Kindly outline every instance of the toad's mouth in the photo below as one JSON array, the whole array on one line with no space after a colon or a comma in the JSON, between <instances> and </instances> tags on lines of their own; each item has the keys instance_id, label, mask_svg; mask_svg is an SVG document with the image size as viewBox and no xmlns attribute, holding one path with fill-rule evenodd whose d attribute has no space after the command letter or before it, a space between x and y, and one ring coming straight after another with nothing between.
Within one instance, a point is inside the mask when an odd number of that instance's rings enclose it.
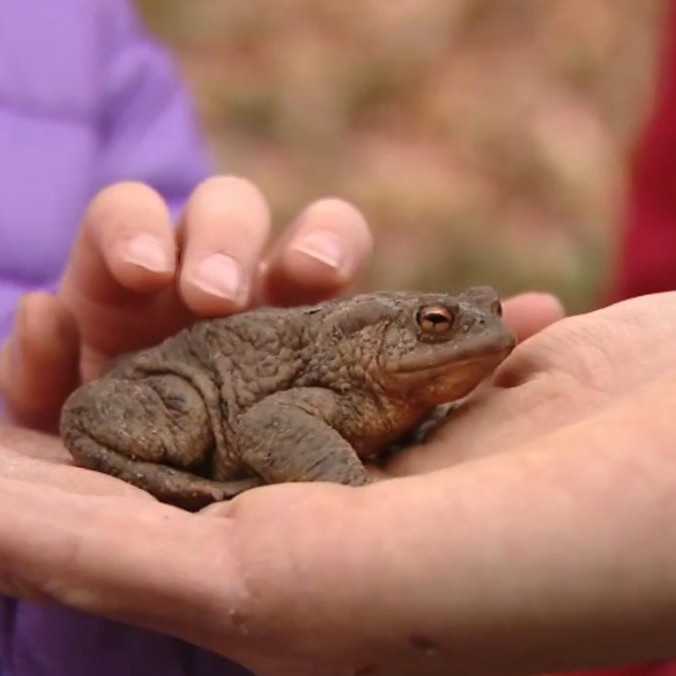
<instances>
[{"instance_id":1,"label":"toad's mouth","mask_svg":"<svg viewBox=\"0 0 676 676\"><path fill-rule=\"evenodd\" d=\"M486 362L498 364L513 350L516 344L516 338L511 333L505 333L498 336L490 336L478 337L470 343L459 345L454 342L420 345L412 352L395 360L391 360L385 365L388 371L399 374L427 373L444 372L450 367L454 368L475 363Z\"/></svg>"}]
</instances>

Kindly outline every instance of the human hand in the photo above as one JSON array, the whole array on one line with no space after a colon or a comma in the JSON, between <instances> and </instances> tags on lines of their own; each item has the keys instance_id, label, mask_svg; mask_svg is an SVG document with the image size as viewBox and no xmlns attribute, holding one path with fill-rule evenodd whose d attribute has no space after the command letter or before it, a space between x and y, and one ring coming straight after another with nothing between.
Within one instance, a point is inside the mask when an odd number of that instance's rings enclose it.
<instances>
[{"instance_id":1,"label":"human hand","mask_svg":"<svg viewBox=\"0 0 676 676\"><path fill-rule=\"evenodd\" d=\"M425 486L386 482L395 492L361 494L326 485L278 487L192 515L155 502L150 496L110 477L71 466L57 441L48 436L6 429L0 435L0 588L8 594L50 599L175 634L238 659L264 673L315 673L318 665L327 673L344 673L343 664L351 664L353 673L372 673L374 655L380 660L380 645L405 617L389 617L389 604L399 596L388 591L402 565L414 564L406 547L399 553L381 549L390 536L410 537L406 523L413 525L414 513L405 515L412 499L417 505L436 506L425 499ZM412 667L438 670L443 659L428 628L434 616L418 624L412 607L410 633L383 650L390 655L389 673L408 673ZM522 336L555 318L560 310L548 297L528 296L505 303L506 320ZM362 629L351 609L367 611L365 641L356 640ZM411 590L404 585L401 602L411 604ZM339 580L341 585L325 585L329 578Z\"/></svg>"},{"instance_id":2,"label":"human hand","mask_svg":"<svg viewBox=\"0 0 676 676\"><path fill-rule=\"evenodd\" d=\"M371 236L365 220L353 206L336 199L324 199L308 205L271 247L267 247L270 231L269 210L260 192L249 182L231 177L216 177L198 186L186 205L178 230L174 230L168 209L159 195L143 184L122 183L103 190L89 206L57 295L30 293L21 303L13 333L0 356L0 385L13 421L42 429L54 429L61 404L80 380L94 377L110 359L122 353L153 344L199 317L226 315L263 302L278 304L312 302L335 294L349 286L372 248Z\"/></svg>"}]
</instances>

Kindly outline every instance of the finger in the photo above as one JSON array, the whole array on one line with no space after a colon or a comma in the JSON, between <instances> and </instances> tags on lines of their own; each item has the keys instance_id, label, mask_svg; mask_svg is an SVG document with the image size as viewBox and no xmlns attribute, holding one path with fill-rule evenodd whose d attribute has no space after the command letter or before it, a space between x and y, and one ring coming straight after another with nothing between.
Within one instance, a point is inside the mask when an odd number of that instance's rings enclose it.
<instances>
[{"instance_id":1,"label":"finger","mask_svg":"<svg viewBox=\"0 0 676 676\"><path fill-rule=\"evenodd\" d=\"M266 260L261 289L264 298L276 304L287 305L315 301L334 295L344 289L353 282L358 271L368 258L373 246L373 239L366 220L358 210L347 202L332 197L315 202L305 209L276 245Z\"/></svg>"},{"instance_id":2,"label":"finger","mask_svg":"<svg viewBox=\"0 0 676 676\"><path fill-rule=\"evenodd\" d=\"M93 200L84 218L79 238L74 247L62 282L60 294L65 304L76 317L83 345L83 359L89 364L99 364L111 355L145 346L178 329L187 321L188 314L179 301L173 285L175 271L176 245L169 212L161 197L149 187L136 183L121 183L104 190Z\"/></svg>"},{"instance_id":3,"label":"finger","mask_svg":"<svg viewBox=\"0 0 676 676\"><path fill-rule=\"evenodd\" d=\"M4 395L9 416L18 423L34 428L51 430L55 429L61 405L70 392L77 386L79 378L79 337L74 318L56 297L46 293L38 292L24 296L19 304L13 331L0 356L0 385Z\"/></svg>"},{"instance_id":4,"label":"finger","mask_svg":"<svg viewBox=\"0 0 676 676\"><path fill-rule=\"evenodd\" d=\"M74 286L94 302L104 302L126 296L131 292L149 292L167 285L173 280L176 254L173 229L168 209L160 195L144 184L128 182L114 185L101 191L91 203L85 215L79 237L74 249L64 281L64 287Z\"/></svg>"},{"instance_id":5,"label":"finger","mask_svg":"<svg viewBox=\"0 0 676 676\"><path fill-rule=\"evenodd\" d=\"M559 299L549 293L529 292L515 296L504 301L503 308L505 321L515 334L519 342L524 340L565 316L565 310Z\"/></svg>"},{"instance_id":6,"label":"finger","mask_svg":"<svg viewBox=\"0 0 676 676\"><path fill-rule=\"evenodd\" d=\"M256 272L259 258L270 231L270 221L268 207L261 193L252 183L239 178L222 176L209 179L197 188L188 202L182 221L182 247L179 286L185 304L200 316L228 314L244 308L249 302L253 277Z\"/></svg>"}]
</instances>

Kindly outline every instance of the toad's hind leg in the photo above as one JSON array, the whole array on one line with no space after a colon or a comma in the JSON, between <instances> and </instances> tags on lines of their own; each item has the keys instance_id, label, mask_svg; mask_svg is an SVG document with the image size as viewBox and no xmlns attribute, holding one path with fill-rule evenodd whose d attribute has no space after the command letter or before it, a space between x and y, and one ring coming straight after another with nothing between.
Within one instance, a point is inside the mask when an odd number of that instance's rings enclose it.
<instances>
[{"instance_id":1,"label":"toad's hind leg","mask_svg":"<svg viewBox=\"0 0 676 676\"><path fill-rule=\"evenodd\" d=\"M238 440L241 460L268 483L303 481L325 481L357 486L369 483L369 474L352 447L331 425L340 415L337 397L333 392L319 388L298 388L271 395L255 405L239 420Z\"/></svg>"},{"instance_id":2,"label":"toad's hind leg","mask_svg":"<svg viewBox=\"0 0 676 676\"><path fill-rule=\"evenodd\" d=\"M211 503L230 499L247 490L262 485L263 481L259 478L253 477L229 481L216 481L167 466L144 461L134 460L103 446L93 439L83 434L72 439L69 449L80 466L104 472L127 482L151 493L160 501L178 506L190 511L195 511Z\"/></svg>"},{"instance_id":3,"label":"toad's hind leg","mask_svg":"<svg viewBox=\"0 0 676 676\"><path fill-rule=\"evenodd\" d=\"M209 418L203 401L196 389L184 379L171 374L162 374L135 380L107 377L78 389L66 402L61 416L61 432L64 443L73 456L78 465L110 474L150 492L160 500L190 509L197 509L212 502L229 498L261 483L261 479L246 479L231 481L213 481L192 472L208 464L214 445Z\"/></svg>"}]
</instances>

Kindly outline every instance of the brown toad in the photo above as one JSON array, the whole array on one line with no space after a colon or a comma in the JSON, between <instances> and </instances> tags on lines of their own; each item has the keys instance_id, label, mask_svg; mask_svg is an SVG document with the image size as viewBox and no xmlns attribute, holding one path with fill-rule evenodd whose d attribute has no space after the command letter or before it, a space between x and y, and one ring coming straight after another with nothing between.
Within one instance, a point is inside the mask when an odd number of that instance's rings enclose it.
<instances>
[{"instance_id":1,"label":"brown toad","mask_svg":"<svg viewBox=\"0 0 676 676\"><path fill-rule=\"evenodd\" d=\"M437 405L464 397L506 357L514 346L514 339L501 320L501 305L495 292L487 287L476 287L454 296L440 293L375 293L304 307L285 309L264 308L225 318L200 321L157 346L126 357L101 378L79 388L66 402L61 417L62 438L78 464L112 474L152 493L161 500L194 509L264 483L323 480L359 486L369 480L361 459L373 458L428 417Z\"/></svg>"}]
</instances>

